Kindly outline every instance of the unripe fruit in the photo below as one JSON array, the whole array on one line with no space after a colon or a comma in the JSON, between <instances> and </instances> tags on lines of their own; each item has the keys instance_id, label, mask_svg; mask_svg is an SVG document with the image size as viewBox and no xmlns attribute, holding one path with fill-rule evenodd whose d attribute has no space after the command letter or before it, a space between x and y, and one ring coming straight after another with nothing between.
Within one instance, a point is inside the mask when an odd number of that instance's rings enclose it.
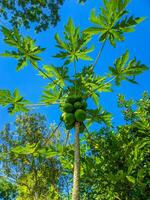
<instances>
[{"instance_id":1,"label":"unripe fruit","mask_svg":"<svg viewBox=\"0 0 150 200\"><path fill-rule=\"evenodd\" d=\"M73 96L69 96L66 101L69 103L73 104L76 100L74 94Z\"/></svg>"},{"instance_id":2,"label":"unripe fruit","mask_svg":"<svg viewBox=\"0 0 150 200\"><path fill-rule=\"evenodd\" d=\"M83 122L86 118L86 112L85 111L81 109L77 109L75 113L75 117L78 122Z\"/></svg>"},{"instance_id":3,"label":"unripe fruit","mask_svg":"<svg viewBox=\"0 0 150 200\"><path fill-rule=\"evenodd\" d=\"M79 109L82 108L82 103L78 101L74 103L74 107L75 109Z\"/></svg>"},{"instance_id":4,"label":"unripe fruit","mask_svg":"<svg viewBox=\"0 0 150 200\"><path fill-rule=\"evenodd\" d=\"M82 97L78 95L79 96L75 96L76 103L78 101L82 101Z\"/></svg>"},{"instance_id":5,"label":"unripe fruit","mask_svg":"<svg viewBox=\"0 0 150 200\"><path fill-rule=\"evenodd\" d=\"M73 124L65 124L65 126L67 130L71 130L74 126L74 122Z\"/></svg>"},{"instance_id":6,"label":"unripe fruit","mask_svg":"<svg viewBox=\"0 0 150 200\"><path fill-rule=\"evenodd\" d=\"M70 113L64 113L63 119L65 123L70 125L74 123L75 121L75 119L74 114Z\"/></svg>"},{"instance_id":7,"label":"unripe fruit","mask_svg":"<svg viewBox=\"0 0 150 200\"><path fill-rule=\"evenodd\" d=\"M74 108L72 104L70 103L65 103L63 107L63 111L66 112L71 113L69 112L73 112Z\"/></svg>"},{"instance_id":8,"label":"unripe fruit","mask_svg":"<svg viewBox=\"0 0 150 200\"><path fill-rule=\"evenodd\" d=\"M67 102L72 104L78 101L81 101L82 99L82 97L81 96L71 95L73 96L69 96L67 99Z\"/></svg>"}]
</instances>

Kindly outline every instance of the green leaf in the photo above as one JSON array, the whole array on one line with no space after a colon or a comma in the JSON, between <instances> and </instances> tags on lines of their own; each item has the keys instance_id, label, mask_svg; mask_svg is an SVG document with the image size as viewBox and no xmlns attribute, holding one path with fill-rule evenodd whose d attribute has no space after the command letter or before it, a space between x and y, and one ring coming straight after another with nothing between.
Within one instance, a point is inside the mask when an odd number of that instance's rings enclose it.
<instances>
[{"instance_id":1,"label":"green leaf","mask_svg":"<svg viewBox=\"0 0 150 200\"><path fill-rule=\"evenodd\" d=\"M112 114L105 111L103 111L101 107L98 107L98 108L94 110L95 109L88 109L87 112L87 118L88 124L90 124L96 122L100 124L104 123L105 124L109 126L111 125L111 120Z\"/></svg>"},{"instance_id":2,"label":"green leaf","mask_svg":"<svg viewBox=\"0 0 150 200\"><path fill-rule=\"evenodd\" d=\"M33 154L36 149L37 145L36 147L36 144L26 144L24 147L20 146L15 147L10 150L16 154L23 154L24 155Z\"/></svg>"},{"instance_id":3,"label":"green leaf","mask_svg":"<svg viewBox=\"0 0 150 200\"><path fill-rule=\"evenodd\" d=\"M99 106L99 95L95 93L93 93L92 96L91 96L94 101L94 102L98 108Z\"/></svg>"},{"instance_id":4,"label":"green leaf","mask_svg":"<svg viewBox=\"0 0 150 200\"><path fill-rule=\"evenodd\" d=\"M17 68L16 67L17 71L19 71L25 67L26 65L27 67L27 61L25 57L24 58L20 58L18 61Z\"/></svg>"},{"instance_id":5,"label":"green leaf","mask_svg":"<svg viewBox=\"0 0 150 200\"><path fill-rule=\"evenodd\" d=\"M100 10L101 12L96 15L95 9L92 10L90 16L90 20L95 26L94 28L94 26L87 28L84 32L89 33L87 34L93 35L98 34L99 36L99 41L102 42L108 38L112 46L116 47L116 43L120 41L124 41L124 33L129 32L133 32L134 30L135 25L139 24L140 23L144 20L144 17L140 17L128 16L128 12L127 12L126 8L129 2L129 0L119 1L121 0L116 1L112 0L106 1L108 0L104 0L103 2L105 7L101 7Z\"/></svg>"},{"instance_id":6,"label":"green leaf","mask_svg":"<svg viewBox=\"0 0 150 200\"><path fill-rule=\"evenodd\" d=\"M60 85L62 87L64 87L65 83L65 80L68 80L68 68L66 67L57 67L53 65L44 65L43 68L45 70L43 70L45 74L44 74L41 72L39 72L40 76L44 77L42 78L47 78L47 76L51 78L53 79L53 83L49 84L53 87L57 87L55 86ZM47 75L46 77L45 75L46 73Z\"/></svg>"},{"instance_id":7,"label":"green leaf","mask_svg":"<svg viewBox=\"0 0 150 200\"><path fill-rule=\"evenodd\" d=\"M140 61L136 61L136 58L133 59L129 61L128 62L129 58L129 54L128 49L123 55L116 59L115 63L114 61L114 66L116 67L109 67L109 69L111 72L111 74L110 75L115 77L116 85L120 85L120 84L122 80L126 80L132 83L137 84L136 80L135 82L135 77L140 74L144 72L144 71L149 69L148 67L143 64L140 63Z\"/></svg>"},{"instance_id":8,"label":"green leaf","mask_svg":"<svg viewBox=\"0 0 150 200\"><path fill-rule=\"evenodd\" d=\"M131 176L126 176L127 180L132 183L135 184L135 178Z\"/></svg>"},{"instance_id":9,"label":"green leaf","mask_svg":"<svg viewBox=\"0 0 150 200\"><path fill-rule=\"evenodd\" d=\"M4 35L4 40L7 44L16 48L16 51L7 51L1 54L0 55L3 56L8 57L12 57L18 60L17 68L17 72L18 71L22 69L26 66L27 66L28 62L35 62L40 60L42 59L38 56L37 55L45 50L45 48L41 48L40 46L36 46L35 44L35 40L29 37L24 37L19 34L18 30L15 29L15 28L12 30L7 29L9 28L3 27L2 26L2 31Z\"/></svg>"},{"instance_id":10,"label":"green leaf","mask_svg":"<svg viewBox=\"0 0 150 200\"><path fill-rule=\"evenodd\" d=\"M7 106L8 106L8 112L11 114L13 114L17 112L27 112L28 110L26 106L29 102L30 101L24 100L24 99L20 94L18 90L16 89L13 93L13 94L8 90L0 90L0 105L4 107Z\"/></svg>"},{"instance_id":11,"label":"green leaf","mask_svg":"<svg viewBox=\"0 0 150 200\"><path fill-rule=\"evenodd\" d=\"M42 98L42 102L43 102L48 105L55 103L59 100L61 93L61 91L54 89L50 91L48 90L44 90L43 93Z\"/></svg>"},{"instance_id":12,"label":"green leaf","mask_svg":"<svg viewBox=\"0 0 150 200\"><path fill-rule=\"evenodd\" d=\"M104 29L97 27L91 27L86 29L82 32L87 33L93 35L98 34L102 31L104 30Z\"/></svg>"},{"instance_id":13,"label":"green leaf","mask_svg":"<svg viewBox=\"0 0 150 200\"><path fill-rule=\"evenodd\" d=\"M64 28L65 28L64 35L64 39L62 40L58 34L55 35L55 39L57 43L56 47L57 47L60 49L58 53L54 55L54 57L59 58L65 60L65 65L75 61L78 61L79 59L84 60L88 60L88 61L92 60L87 54L91 52L94 48L92 47L88 49L87 47L87 43L90 41L91 37L83 32L80 32L80 28L79 27L75 27L73 22L71 18L70 17L67 23Z\"/></svg>"},{"instance_id":14,"label":"green leaf","mask_svg":"<svg viewBox=\"0 0 150 200\"><path fill-rule=\"evenodd\" d=\"M20 56L17 52L13 51L9 52L10 51L5 51L5 53L0 54L0 56L5 57L9 57L16 58L16 59L20 58Z\"/></svg>"}]
</instances>

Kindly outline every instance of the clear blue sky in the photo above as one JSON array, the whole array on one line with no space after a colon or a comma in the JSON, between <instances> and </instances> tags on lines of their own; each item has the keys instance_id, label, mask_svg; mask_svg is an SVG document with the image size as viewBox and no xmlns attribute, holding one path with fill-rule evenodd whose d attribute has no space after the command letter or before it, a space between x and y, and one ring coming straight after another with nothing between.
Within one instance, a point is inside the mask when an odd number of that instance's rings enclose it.
<instances>
[{"instance_id":1,"label":"clear blue sky","mask_svg":"<svg viewBox=\"0 0 150 200\"><path fill-rule=\"evenodd\" d=\"M132 0L131 4L129 5L128 9L130 13L136 16L146 16L147 18L142 24L138 25L135 32L126 35L126 41L118 44L116 49L112 48L108 42L104 50L101 58L96 68L96 72L103 75L106 71L107 73L108 66L112 65L114 60L128 49L132 58L135 56L145 64L150 67L150 0L144 0L141 1L137 0ZM57 50L54 46L55 44L54 36L56 32L62 34L63 27L71 15L76 25L80 25L82 30L91 25L88 20L90 12L92 8L96 8L98 10L100 5L102 5L102 0L88 0L85 5L81 5L77 4L75 0L67 1L61 9L61 20L56 28L52 28L45 32L38 34L39 35L34 34L33 30L28 31L20 30L25 34L37 39L37 44L48 49L42 54L43 60L42 64L49 64L60 65L60 61L51 57L53 56ZM18 88L23 96L28 99L35 103L39 101L43 87L47 84L47 81L42 79L35 70L30 67L32 66L27 67L23 70L18 73L16 71L16 61L12 59L0 58L0 89L9 89L12 91L16 88ZM101 95L100 102L104 107L107 110L114 114L113 119L116 124L122 123L121 115L117 107L117 94L124 94L128 98L138 99L144 91L150 91L150 71L148 71L136 78L140 85L134 85L124 81L120 87L114 87L114 93L106 93ZM37 109L37 113L38 112L45 114L49 122L56 121L57 123L59 119L58 112L59 112L57 106L52 106L50 107L42 107ZM0 107L0 128L7 122L11 122L15 119L9 116L6 109ZM0 52L3 52L4 50L8 50L9 47L5 45L2 39L2 35L0 32ZM99 44L97 40L93 40L96 50L91 54L93 58L95 58L99 49ZM78 66L79 71L81 66ZM88 105L92 107L94 105Z\"/></svg>"}]
</instances>

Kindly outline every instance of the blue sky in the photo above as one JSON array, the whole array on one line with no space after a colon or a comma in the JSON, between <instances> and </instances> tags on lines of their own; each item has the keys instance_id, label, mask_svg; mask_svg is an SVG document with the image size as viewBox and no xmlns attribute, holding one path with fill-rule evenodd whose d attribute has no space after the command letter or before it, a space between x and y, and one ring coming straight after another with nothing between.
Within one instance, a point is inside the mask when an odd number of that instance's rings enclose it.
<instances>
[{"instance_id":1,"label":"blue sky","mask_svg":"<svg viewBox=\"0 0 150 200\"><path fill-rule=\"evenodd\" d=\"M132 59L135 56L145 64L150 67L150 8L150 0L144 0L140 1L138 0L132 0L131 4L127 7L130 13L136 16L146 16L147 18L144 22L136 27L136 32L127 34L125 42L118 43L116 48L111 47L109 43L107 43L104 50L101 58L98 63L96 67L96 72L102 75L107 72L108 66L112 65L113 61L118 57L125 52L126 49L129 49L130 55ZM64 26L70 16L72 17L76 25L80 25L82 30L86 28L92 24L88 20L91 9L94 8L98 11L100 5L102 5L102 1L94 0L88 0L85 5L81 5L77 4L75 0L66 1L66 2L60 11L61 19L56 28L51 28L45 32L36 35L33 30L26 31L22 29L21 32L32 37L37 39L37 44L48 49L42 54L43 61L41 66L44 64L53 64L60 67L61 62L57 59L51 58L58 50L54 47L55 43L54 36L57 31L61 35ZM0 89L9 89L12 91L16 88L18 88L23 96L36 104L40 99L42 90L48 82L39 77L37 72L29 66L23 70L17 73L16 70L16 61L12 59L0 58ZM117 107L117 94L122 93L128 98L140 99L141 94L145 91L150 91L150 71L146 71L145 73L137 77L138 85L134 85L124 81L120 87L114 87L114 93L109 93L101 94L100 100L100 104L108 111L113 113L113 120L115 124L120 124L123 122L120 111ZM48 122L56 121L58 124L59 118L58 114L59 110L56 106L52 106L48 107L40 107L35 110L36 111L46 115ZM15 118L9 116L6 109L0 107L0 130L6 122L12 122ZM92 42L95 46L95 51L91 55L94 59L97 55L100 45L95 37ZM0 32L0 53L10 48L6 45L5 45L2 38L2 34ZM77 67L80 71L82 63ZM90 101L88 106L93 107Z\"/></svg>"}]
</instances>

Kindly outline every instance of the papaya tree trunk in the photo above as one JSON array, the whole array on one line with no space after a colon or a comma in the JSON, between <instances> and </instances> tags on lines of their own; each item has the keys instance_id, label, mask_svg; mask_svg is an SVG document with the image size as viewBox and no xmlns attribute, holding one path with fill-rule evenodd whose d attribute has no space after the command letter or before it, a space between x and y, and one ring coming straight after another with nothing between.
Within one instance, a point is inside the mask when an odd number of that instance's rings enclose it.
<instances>
[{"instance_id":1,"label":"papaya tree trunk","mask_svg":"<svg viewBox=\"0 0 150 200\"><path fill-rule=\"evenodd\" d=\"M76 122L75 127L75 131L74 146L74 167L73 182L73 187L72 200L80 200L79 184L80 174L80 148L79 133L79 129L80 123L78 122Z\"/></svg>"}]
</instances>

